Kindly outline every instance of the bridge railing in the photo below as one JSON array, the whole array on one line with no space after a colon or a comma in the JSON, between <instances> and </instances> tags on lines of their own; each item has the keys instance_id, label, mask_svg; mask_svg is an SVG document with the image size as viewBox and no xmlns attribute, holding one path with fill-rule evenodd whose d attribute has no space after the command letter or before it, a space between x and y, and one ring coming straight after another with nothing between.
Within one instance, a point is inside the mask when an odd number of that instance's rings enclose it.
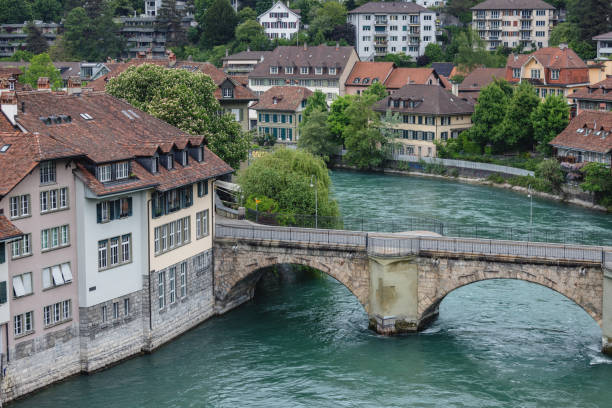
<instances>
[{"instance_id":1,"label":"bridge railing","mask_svg":"<svg viewBox=\"0 0 612 408\"><path fill-rule=\"evenodd\" d=\"M600 263L604 263L604 249L599 247L529 242L509 241L439 237L425 237L369 236L367 248L370 255L377 256L404 256L418 254L422 252L440 252L464 254L485 255L532 258L537 258L569 261L584 261ZM612 253L606 256L612 258ZM610 258L608 262L612 262Z\"/></svg>"},{"instance_id":2,"label":"bridge railing","mask_svg":"<svg viewBox=\"0 0 612 408\"><path fill-rule=\"evenodd\" d=\"M218 223L215 227L215 236L219 238L226 238L283 241L337 245L366 246L367 240L367 234L362 232L324 229L317 229L286 227L276 227L248 224L243 225Z\"/></svg>"}]
</instances>

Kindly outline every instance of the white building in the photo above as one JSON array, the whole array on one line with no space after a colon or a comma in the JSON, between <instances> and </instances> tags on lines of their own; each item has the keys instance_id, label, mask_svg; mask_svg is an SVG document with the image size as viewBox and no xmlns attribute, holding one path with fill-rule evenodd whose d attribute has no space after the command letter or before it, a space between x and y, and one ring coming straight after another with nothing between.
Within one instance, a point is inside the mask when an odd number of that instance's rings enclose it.
<instances>
[{"instance_id":1,"label":"white building","mask_svg":"<svg viewBox=\"0 0 612 408\"><path fill-rule=\"evenodd\" d=\"M347 13L347 21L355 27L355 44L360 60L365 61L372 61L375 57L390 54L403 53L414 58L424 54L426 46L431 43L436 43L436 13L415 3L397 2L370 2Z\"/></svg>"},{"instance_id":2,"label":"white building","mask_svg":"<svg viewBox=\"0 0 612 408\"><path fill-rule=\"evenodd\" d=\"M597 41L597 59L608 59L612 57L612 32L608 32L610 33L601 34L592 38L594 39L592 40Z\"/></svg>"},{"instance_id":3,"label":"white building","mask_svg":"<svg viewBox=\"0 0 612 408\"><path fill-rule=\"evenodd\" d=\"M161 6L162 0L145 0L145 14L148 16L157 16L158 11Z\"/></svg>"},{"instance_id":4,"label":"white building","mask_svg":"<svg viewBox=\"0 0 612 408\"><path fill-rule=\"evenodd\" d=\"M300 16L299 11L289 9L283 2L278 1L269 9L257 18L258 22L263 26L268 38L272 39L281 38L288 39L298 33L300 26Z\"/></svg>"},{"instance_id":5,"label":"white building","mask_svg":"<svg viewBox=\"0 0 612 408\"><path fill-rule=\"evenodd\" d=\"M429 8L430 7L442 7L446 5L446 0L408 0L408 2L412 2L417 4L423 7Z\"/></svg>"}]
</instances>

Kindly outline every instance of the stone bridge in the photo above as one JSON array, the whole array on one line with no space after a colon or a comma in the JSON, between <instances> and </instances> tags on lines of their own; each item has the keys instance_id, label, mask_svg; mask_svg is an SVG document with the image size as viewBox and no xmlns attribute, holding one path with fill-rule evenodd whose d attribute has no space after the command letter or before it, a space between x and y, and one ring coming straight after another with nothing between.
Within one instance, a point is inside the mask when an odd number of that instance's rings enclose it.
<instances>
[{"instance_id":1,"label":"stone bridge","mask_svg":"<svg viewBox=\"0 0 612 408\"><path fill-rule=\"evenodd\" d=\"M414 332L421 330L438 315L438 307L447 294L460 287L479 281L493 279L518 279L542 285L566 296L587 312L602 327L603 351L612 355L612 249L608 248L559 244L456 238L403 234L378 234L358 232L265 226L247 223L216 223L215 230L214 259L214 290L218 312L222 313L252 298L256 284L264 272L263 268L279 264L297 264L313 267L331 276L348 288L357 298L370 317L370 327L380 333L387 334Z\"/></svg>"}]
</instances>

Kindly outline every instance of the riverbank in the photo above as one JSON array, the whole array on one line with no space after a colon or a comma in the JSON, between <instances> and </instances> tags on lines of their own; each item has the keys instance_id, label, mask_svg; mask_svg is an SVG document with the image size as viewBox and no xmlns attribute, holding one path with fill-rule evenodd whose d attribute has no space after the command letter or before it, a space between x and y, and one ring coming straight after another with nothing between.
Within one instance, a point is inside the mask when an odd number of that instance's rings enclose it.
<instances>
[{"instance_id":1,"label":"riverbank","mask_svg":"<svg viewBox=\"0 0 612 408\"><path fill-rule=\"evenodd\" d=\"M499 184L481 177L468 177L464 175L456 175L458 176L448 175L434 174L411 170L401 170L387 167L380 169L374 169L370 171L388 174L406 176L412 176L429 178L442 179L477 185L489 186L513 191L521 194L528 195L529 191L526 187L516 186L507 183ZM543 192L532 190L532 194L536 197L578 206L592 210L604 212L609 211L604 207L568 194L564 196ZM356 167L342 164L335 163L332 168L360 172Z\"/></svg>"}]
</instances>

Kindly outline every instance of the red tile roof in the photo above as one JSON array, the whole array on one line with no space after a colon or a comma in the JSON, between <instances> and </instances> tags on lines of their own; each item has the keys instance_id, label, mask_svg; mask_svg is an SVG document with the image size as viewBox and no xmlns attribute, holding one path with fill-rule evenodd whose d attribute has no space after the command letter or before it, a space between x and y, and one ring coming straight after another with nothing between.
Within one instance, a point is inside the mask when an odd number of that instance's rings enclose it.
<instances>
[{"instance_id":1,"label":"red tile roof","mask_svg":"<svg viewBox=\"0 0 612 408\"><path fill-rule=\"evenodd\" d=\"M554 10L555 7L541 0L487 0L480 3L471 8L471 10L501 10L524 9L534 10L537 9L545 9Z\"/></svg>"},{"instance_id":2,"label":"red tile roof","mask_svg":"<svg viewBox=\"0 0 612 408\"><path fill-rule=\"evenodd\" d=\"M507 61L507 67L514 68L521 68L532 56L546 68L562 69L563 68L587 68L586 63L571 49L566 46L564 47L547 47L539 49L530 54L509 54Z\"/></svg>"},{"instance_id":3,"label":"red tile roof","mask_svg":"<svg viewBox=\"0 0 612 408\"><path fill-rule=\"evenodd\" d=\"M303 100L309 99L308 98L313 92L307 89L308 88L289 86L274 86L260 96L259 102L250 107L255 110L267 110L290 111L296 111L299 107Z\"/></svg>"},{"instance_id":4,"label":"red tile roof","mask_svg":"<svg viewBox=\"0 0 612 408\"><path fill-rule=\"evenodd\" d=\"M9 240L7 239L15 238L23 234L22 232L11 223L4 215L0 215L0 241Z\"/></svg>"},{"instance_id":5,"label":"red tile roof","mask_svg":"<svg viewBox=\"0 0 612 408\"><path fill-rule=\"evenodd\" d=\"M386 89L398 89L408 84L416 84L427 85L427 81L431 74L435 76L433 68L395 68L385 83Z\"/></svg>"},{"instance_id":6,"label":"red tile roof","mask_svg":"<svg viewBox=\"0 0 612 408\"><path fill-rule=\"evenodd\" d=\"M380 82L384 83L392 72L395 65L393 62L356 62L345 83L346 86L367 86L371 85L373 79L376 79ZM368 84L363 83L364 78L368 78ZM355 82L356 78L360 81Z\"/></svg>"},{"instance_id":7,"label":"red tile roof","mask_svg":"<svg viewBox=\"0 0 612 408\"><path fill-rule=\"evenodd\" d=\"M480 91L484 87L492 82L495 78L504 79L506 74L506 68L477 68L465 77L463 81L459 86L459 90L464 92L469 91Z\"/></svg>"},{"instance_id":8,"label":"red tile roof","mask_svg":"<svg viewBox=\"0 0 612 408\"><path fill-rule=\"evenodd\" d=\"M403 87L389 96L374 104L373 110L381 112L385 112L390 109L393 112L430 114L439 115L472 114L474 111L474 106L462 98L454 96L452 93L437 85L429 85L411 84ZM388 106L395 101L413 101L418 102L416 106L411 108L407 104L405 107L399 106L400 107Z\"/></svg>"},{"instance_id":9,"label":"red tile roof","mask_svg":"<svg viewBox=\"0 0 612 408\"><path fill-rule=\"evenodd\" d=\"M567 128L553 139L549 144L556 147L563 147L587 151L603 153L609 153L612 149L612 112L583 111L571 121Z\"/></svg>"},{"instance_id":10,"label":"red tile roof","mask_svg":"<svg viewBox=\"0 0 612 408\"><path fill-rule=\"evenodd\" d=\"M568 98L589 100L600 101L612 101L612 76L598 83L589 86L585 89L581 89L572 94L568 95Z\"/></svg>"}]
</instances>

